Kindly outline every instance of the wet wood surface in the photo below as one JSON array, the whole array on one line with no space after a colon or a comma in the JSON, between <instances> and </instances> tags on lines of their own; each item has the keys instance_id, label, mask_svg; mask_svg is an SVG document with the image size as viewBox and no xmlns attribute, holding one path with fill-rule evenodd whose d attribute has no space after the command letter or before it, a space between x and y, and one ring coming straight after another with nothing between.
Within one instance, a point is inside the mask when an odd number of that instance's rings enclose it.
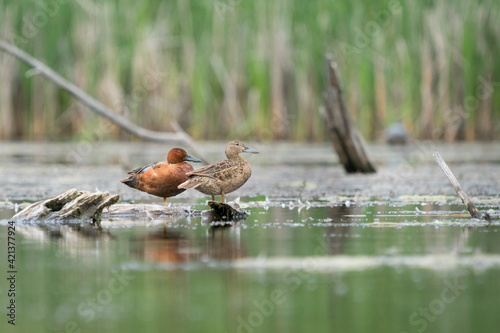
<instances>
[{"instance_id":1,"label":"wet wood surface","mask_svg":"<svg viewBox=\"0 0 500 333\"><path fill-rule=\"evenodd\" d=\"M209 213L210 217L213 221L236 221L243 220L247 217L247 213L242 209L240 208L238 204L234 203L223 203L215 201L209 201L206 203L210 206L211 210Z\"/></svg>"},{"instance_id":2,"label":"wet wood surface","mask_svg":"<svg viewBox=\"0 0 500 333\"><path fill-rule=\"evenodd\" d=\"M189 207L164 206L157 204L135 204L125 203L117 204L120 195L111 195L107 192L95 192L79 191L75 189L71 189L53 198L39 201L28 206L14 216L13 218L33 222L43 222L47 221L64 222L76 220L95 222L99 222L103 219L127 218L138 219L148 218L153 219L169 216L199 216L203 214L205 221L211 222L228 221L239 221L247 218L247 213L235 203L222 203L214 201L208 201L207 204L211 209L206 211L194 210Z\"/></svg>"},{"instance_id":3,"label":"wet wood surface","mask_svg":"<svg viewBox=\"0 0 500 333\"><path fill-rule=\"evenodd\" d=\"M361 172L362 173L374 173L376 170L369 158L366 152L365 144L359 131L352 120L344 100L343 94L336 64L331 56L327 55L325 60L327 67L328 82L324 96L325 107L324 108L324 115L326 119L327 127L331 137L334 147L345 170L349 173Z\"/></svg>"},{"instance_id":4,"label":"wet wood surface","mask_svg":"<svg viewBox=\"0 0 500 333\"><path fill-rule=\"evenodd\" d=\"M119 199L119 195L111 195L107 192L97 192L93 193L85 191L79 191L74 188L53 198L37 202L27 207L13 217L14 219L18 219L38 221L63 221L75 219L84 220L90 220L94 222L100 221L103 209L116 203Z\"/></svg>"}]
</instances>

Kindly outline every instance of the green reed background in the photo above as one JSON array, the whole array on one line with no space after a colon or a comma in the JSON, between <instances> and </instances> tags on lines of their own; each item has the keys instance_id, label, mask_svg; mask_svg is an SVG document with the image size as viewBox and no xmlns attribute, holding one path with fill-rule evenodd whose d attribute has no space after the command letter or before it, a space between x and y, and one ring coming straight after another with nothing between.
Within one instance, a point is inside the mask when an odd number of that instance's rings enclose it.
<instances>
[{"instance_id":1,"label":"green reed background","mask_svg":"<svg viewBox=\"0 0 500 333\"><path fill-rule=\"evenodd\" d=\"M500 4L497 0L385 1L215 0L180 0L176 1L140 0L69 1L65 0L0 0L0 38L8 40L37 57L107 105L124 114L140 125L155 130L169 130L169 122L175 118L195 139L221 139L229 137L259 140L284 139L318 141L328 139L320 111L325 78L324 53L332 53L339 65L347 104L365 137L370 140L381 139L384 127L401 119L415 138L453 140L494 139L500 137L500 96L498 90L500 79L500 31ZM35 75L25 76L27 68L9 56L0 53L0 137L6 139L66 139L92 135L92 131L102 120L43 78ZM106 134L109 139L128 138L116 128Z\"/></svg>"}]
</instances>

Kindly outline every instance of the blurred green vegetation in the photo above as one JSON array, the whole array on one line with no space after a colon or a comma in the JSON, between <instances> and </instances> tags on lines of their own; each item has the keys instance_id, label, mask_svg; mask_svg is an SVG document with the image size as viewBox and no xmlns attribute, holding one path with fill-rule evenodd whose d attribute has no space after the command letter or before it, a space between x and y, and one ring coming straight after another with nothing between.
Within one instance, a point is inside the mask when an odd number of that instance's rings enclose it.
<instances>
[{"instance_id":1,"label":"blurred green vegetation","mask_svg":"<svg viewBox=\"0 0 500 333\"><path fill-rule=\"evenodd\" d=\"M10 41L35 56L98 99L142 126L156 130L169 130L169 122L175 118L195 139L222 139L227 137L257 140L283 139L317 141L328 139L320 112L325 76L324 53L332 53L339 66L347 104L365 137L370 140L380 139L385 127L394 121L402 121L415 138L454 140L494 139L500 137L500 96L497 83L500 79L500 62L494 60L500 56L500 2L495 0L383 1L216 0L178 1L138 0L69 1L65 0L0 0L0 38ZM28 67L0 53L0 137L7 139L64 139L88 136L101 120L42 77L24 75ZM108 139L127 138L117 128L108 133Z\"/></svg>"}]
</instances>

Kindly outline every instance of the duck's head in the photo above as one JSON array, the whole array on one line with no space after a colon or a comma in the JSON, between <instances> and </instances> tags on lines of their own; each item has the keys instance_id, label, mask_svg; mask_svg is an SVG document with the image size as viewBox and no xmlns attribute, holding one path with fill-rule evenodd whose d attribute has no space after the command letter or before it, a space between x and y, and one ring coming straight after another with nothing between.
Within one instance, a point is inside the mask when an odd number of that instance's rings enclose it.
<instances>
[{"instance_id":1,"label":"duck's head","mask_svg":"<svg viewBox=\"0 0 500 333\"><path fill-rule=\"evenodd\" d=\"M174 164L189 161L199 163L197 162L201 162L202 161L187 154L187 153L184 149L178 148L174 148L169 151L167 158L167 162L171 164Z\"/></svg>"},{"instance_id":2,"label":"duck's head","mask_svg":"<svg viewBox=\"0 0 500 333\"><path fill-rule=\"evenodd\" d=\"M228 143L225 150L225 153L228 159L232 158L239 155L241 153L249 153L256 154L260 153L258 151L253 149L246 146L243 142L234 140Z\"/></svg>"}]
</instances>

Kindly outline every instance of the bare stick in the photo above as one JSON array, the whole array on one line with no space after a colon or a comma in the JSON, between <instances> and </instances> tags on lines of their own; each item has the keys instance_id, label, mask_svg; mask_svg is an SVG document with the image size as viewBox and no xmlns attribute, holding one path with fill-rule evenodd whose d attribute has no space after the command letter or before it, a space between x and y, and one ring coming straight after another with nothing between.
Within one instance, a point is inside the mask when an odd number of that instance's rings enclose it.
<instances>
[{"instance_id":1,"label":"bare stick","mask_svg":"<svg viewBox=\"0 0 500 333\"><path fill-rule=\"evenodd\" d=\"M142 139L151 141L164 142L182 142L197 152L198 157L207 163L207 161L194 146L194 144L189 136L183 131L177 131L173 133L152 131L141 127L131 122L126 118L119 114L115 113L109 108L92 97L77 86L65 79L45 64L15 46L4 41L0 40L0 50L1 50L19 59L32 67L37 72L43 75L59 87L72 95L92 110L99 114L126 131Z\"/></svg>"},{"instance_id":2,"label":"bare stick","mask_svg":"<svg viewBox=\"0 0 500 333\"><path fill-rule=\"evenodd\" d=\"M458 181L441 156L438 151L434 151L433 155L435 159L446 176L456 192L466 206L472 218L480 219L483 217L476 207L462 188Z\"/></svg>"}]
</instances>

